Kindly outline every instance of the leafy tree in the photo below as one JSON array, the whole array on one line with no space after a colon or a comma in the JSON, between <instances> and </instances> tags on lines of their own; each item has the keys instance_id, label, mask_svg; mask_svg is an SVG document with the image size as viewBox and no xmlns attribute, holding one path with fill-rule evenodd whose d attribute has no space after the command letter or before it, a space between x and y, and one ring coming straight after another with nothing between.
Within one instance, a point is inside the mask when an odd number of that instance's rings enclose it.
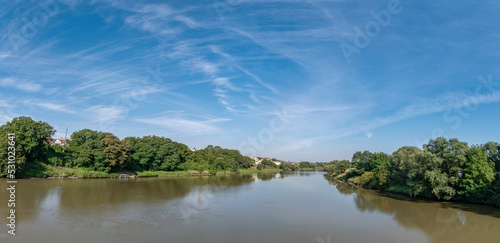
<instances>
[{"instance_id":1,"label":"leafy tree","mask_svg":"<svg viewBox=\"0 0 500 243\"><path fill-rule=\"evenodd\" d=\"M69 159L69 156L67 152L66 154L66 148L60 145L54 145L44 144L46 145L47 159L48 164L55 166L65 166L65 165Z\"/></svg>"},{"instance_id":2,"label":"leafy tree","mask_svg":"<svg viewBox=\"0 0 500 243\"><path fill-rule=\"evenodd\" d=\"M300 169L312 168L311 167L311 163L306 161L299 162L299 165L298 165Z\"/></svg>"},{"instance_id":3,"label":"leafy tree","mask_svg":"<svg viewBox=\"0 0 500 243\"><path fill-rule=\"evenodd\" d=\"M413 170L419 166L417 162L417 156L423 151L416 147L405 146L400 148L392 154L391 165L392 169L388 177L389 183L391 185L406 185L406 180L407 182L409 171Z\"/></svg>"},{"instance_id":4,"label":"leafy tree","mask_svg":"<svg viewBox=\"0 0 500 243\"><path fill-rule=\"evenodd\" d=\"M264 164L262 165L270 167L274 168L278 168L278 165L277 165L270 160L266 159L262 160L261 164Z\"/></svg>"},{"instance_id":5,"label":"leafy tree","mask_svg":"<svg viewBox=\"0 0 500 243\"><path fill-rule=\"evenodd\" d=\"M77 131L72 134L68 149L70 153L72 158L68 165L72 166L88 168L92 170L97 171L109 172L111 168L110 167L110 162L108 157L104 151L106 147L101 141L110 133L105 133L88 129L82 129L84 130Z\"/></svg>"},{"instance_id":6,"label":"leafy tree","mask_svg":"<svg viewBox=\"0 0 500 243\"><path fill-rule=\"evenodd\" d=\"M371 170L369 166L370 166L370 161L373 154L371 152L367 151L362 151L364 152L358 151L353 155L352 160L352 162L356 168L357 169L358 169L360 174L361 174L365 171L369 171Z\"/></svg>"},{"instance_id":7,"label":"leafy tree","mask_svg":"<svg viewBox=\"0 0 500 243\"><path fill-rule=\"evenodd\" d=\"M257 165L257 169L260 170L264 169L267 167L263 164L261 163Z\"/></svg>"},{"instance_id":8,"label":"leafy tree","mask_svg":"<svg viewBox=\"0 0 500 243\"><path fill-rule=\"evenodd\" d=\"M297 164L290 162L282 162L279 167L281 169L285 171L293 171L298 170L298 168Z\"/></svg>"},{"instance_id":9,"label":"leafy tree","mask_svg":"<svg viewBox=\"0 0 500 243\"><path fill-rule=\"evenodd\" d=\"M464 166L463 173L460 177L459 181L460 189L458 192L459 195L464 195L469 198L473 197L478 198L481 190L485 188L489 183L493 181L495 177L494 170L494 163L488 160L487 152L482 148L478 146L474 146L467 152L466 156L467 160Z\"/></svg>"},{"instance_id":10,"label":"leafy tree","mask_svg":"<svg viewBox=\"0 0 500 243\"><path fill-rule=\"evenodd\" d=\"M428 151L423 152L418 154L417 158L417 162L420 166L414 168L409 171L407 184L411 189L412 196L417 196L417 195L429 197L435 197L439 199L444 198L442 199L448 200L455 195L456 192L452 185L456 184L452 179L447 176L447 174L442 172L443 159L435 154Z\"/></svg>"},{"instance_id":11,"label":"leafy tree","mask_svg":"<svg viewBox=\"0 0 500 243\"><path fill-rule=\"evenodd\" d=\"M130 144L129 155L130 159L128 167L133 168L155 171L158 170L171 171L177 169L182 162L186 162L187 159L191 154L187 146L178 144L167 138L155 136L146 136L142 138L137 138L129 137L125 138ZM198 170L199 165L188 168L191 169ZM199 149L196 153L201 153Z\"/></svg>"},{"instance_id":12,"label":"leafy tree","mask_svg":"<svg viewBox=\"0 0 500 243\"><path fill-rule=\"evenodd\" d=\"M45 122L39 121L37 122L28 117L21 116L13 119L0 127L0 157L1 161L0 172L0 176L5 176L8 172L7 168L9 152L14 152L7 148L10 147L9 143L15 144L16 177L38 176L40 171L43 169L40 163L46 161L47 157L46 143L47 143L52 135L56 132L52 126ZM9 139L8 134L15 134L15 136Z\"/></svg>"},{"instance_id":13,"label":"leafy tree","mask_svg":"<svg viewBox=\"0 0 500 243\"><path fill-rule=\"evenodd\" d=\"M123 165L127 161L128 157L127 153L131 146L128 140L119 141L121 140L113 134L107 134L102 140L101 142L105 147L103 151L107 156L111 167L119 167Z\"/></svg>"},{"instance_id":14,"label":"leafy tree","mask_svg":"<svg viewBox=\"0 0 500 243\"><path fill-rule=\"evenodd\" d=\"M455 188L457 184L459 177L463 172L463 167L466 161L466 154L469 148L466 142L462 142L455 138L447 140L446 138L440 137L435 139L431 139L428 144L424 144L424 151L428 151L434 154L444 160L440 167L443 173L446 173Z\"/></svg>"},{"instance_id":15,"label":"leafy tree","mask_svg":"<svg viewBox=\"0 0 500 243\"><path fill-rule=\"evenodd\" d=\"M495 165L495 170L500 172L500 144L496 142L492 142L490 141L483 145L483 147L486 151L488 158L488 160L494 163Z\"/></svg>"},{"instance_id":16,"label":"leafy tree","mask_svg":"<svg viewBox=\"0 0 500 243\"><path fill-rule=\"evenodd\" d=\"M374 176L377 181L379 187L384 187L387 185L387 178L391 169L391 165L390 163L391 159L390 155L380 152L378 153L374 153L370 161L370 170L374 172Z\"/></svg>"},{"instance_id":17,"label":"leafy tree","mask_svg":"<svg viewBox=\"0 0 500 243\"><path fill-rule=\"evenodd\" d=\"M352 165L350 161L346 160L338 161L340 160L336 160L329 162L329 164L324 167L324 171L325 171L332 174L334 176L344 173L347 169L351 168Z\"/></svg>"}]
</instances>

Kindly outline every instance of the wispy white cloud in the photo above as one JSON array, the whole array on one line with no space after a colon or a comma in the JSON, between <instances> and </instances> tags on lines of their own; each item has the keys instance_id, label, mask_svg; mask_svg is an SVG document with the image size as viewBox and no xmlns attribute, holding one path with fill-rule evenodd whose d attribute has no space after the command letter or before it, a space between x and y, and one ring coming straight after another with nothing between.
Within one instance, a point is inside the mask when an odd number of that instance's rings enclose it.
<instances>
[{"instance_id":1,"label":"wispy white cloud","mask_svg":"<svg viewBox=\"0 0 500 243\"><path fill-rule=\"evenodd\" d=\"M110 106L106 107L106 106L99 105L97 106L93 106L87 109L86 108L86 112L91 115L90 116L92 121L113 123L117 121L123 117L126 112L122 107L114 106Z\"/></svg>"},{"instance_id":2,"label":"wispy white cloud","mask_svg":"<svg viewBox=\"0 0 500 243\"><path fill-rule=\"evenodd\" d=\"M177 20L185 24L190 28L195 29L195 28L199 28L201 25L191 18L188 17L183 15L177 15L175 18L175 20Z\"/></svg>"},{"instance_id":3,"label":"wispy white cloud","mask_svg":"<svg viewBox=\"0 0 500 243\"><path fill-rule=\"evenodd\" d=\"M129 24L132 27L137 28L157 34L162 35L169 35L174 34L179 32L179 30L170 26L166 25L167 20L176 12L166 4L149 4L151 5L146 5L140 9L134 14L129 16L125 19L125 23Z\"/></svg>"},{"instance_id":4,"label":"wispy white cloud","mask_svg":"<svg viewBox=\"0 0 500 243\"><path fill-rule=\"evenodd\" d=\"M292 105L288 106L288 109L290 113L295 114L302 114L316 112L321 112L340 111L345 111L350 109L349 107L345 106L319 106L313 105L307 106L303 104L299 105Z\"/></svg>"},{"instance_id":5,"label":"wispy white cloud","mask_svg":"<svg viewBox=\"0 0 500 243\"><path fill-rule=\"evenodd\" d=\"M42 85L34 82L26 81L15 78L4 78L0 79L0 86L4 87L5 88L12 88L20 90L26 92L31 92L31 93L40 91L42 89Z\"/></svg>"},{"instance_id":6,"label":"wispy white cloud","mask_svg":"<svg viewBox=\"0 0 500 243\"><path fill-rule=\"evenodd\" d=\"M40 107L47 110L56 111L71 114L76 114L78 113L65 106L66 105L52 103L48 102L31 102L28 104Z\"/></svg>"},{"instance_id":7,"label":"wispy white cloud","mask_svg":"<svg viewBox=\"0 0 500 243\"><path fill-rule=\"evenodd\" d=\"M268 89L274 93L277 93L277 90L269 84L265 82L258 76L242 66L230 55L224 52L219 48L215 46L211 45L210 48L212 52L220 55L226 58L231 65L240 70L245 74L252 78L255 81L264 87Z\"/></svg>"},{"instance_id":8,"label":"wispy white cloud","mask_svg":"<svg viewBox=\"0 0 500 243\"><path fill-rule=\"evenodd\" d=\"M219 66L214 63L207 61L202 58L192 58L194 59L185 60L180 62L180 64L196 72L205 73L203 74L209 75L213 75L217 73L219 71L218 67Z\"/></svg>"},{"instance_id":9,"label":"wispy white cloud","mask_svg":"<svg viewBox=\"0 0 500 243\"><path fill-rule=\"evenodd\" d=\"M389 125L396 122L421 116L431 114L467 107L473 107L482 104L497 102L500 102L500 92L497 91L492 93L483 95L469 95L456 93L444 95L435 99L427 100L404 107L393 114L385 117L379 117L371 120L353 123L350 124L337 129L328 135L318 136L304 139L286 144L272 151L280 154L311 147L316 143L334 140L361 133L365 133L365 137L369 139L373 137L373 132L370 130ZM314 109L310 109L311 113ZM304 109L306 112L308 109Z\"/></svg>"},{"instance_id":10,"label":"wispy white cloud","mask_svg":"<svg viewBox=\"0 0 500 243\"><path fill-rule=\"evenodd\" d=\"M216 119L198 120L191 120L178 117L174 118L168 117L159 117L157 118L153 118L147 119L139 118L135 119L135 121L146 124L156 125L170 130L176 132L180 132L184 134L193 135L211 134L216 133L222 132L222 129L215 125L224 122L230 121L230 119L220 118Z\"/></svg>"},{"instance_id":11,"label":"wispy white cloud","mask_svg":"<svg viewBox=\"0 0 500 243\"><path fill-rule=\"evenodd\" d=\"M328 136L321 137L325 139L337 139L362 132L367 132L373 129L391 124L403 120L425 115L432 114L465 107L473 107L482 104L497 102L500 102L500 92L498 91L492 93L483 95L469 95L456 93L454 94L448 94L438 98L421 102L406 106L389 116L376 118L370 121L355 125L348 129L343 129Z\"/></svg>"}]
</instances>

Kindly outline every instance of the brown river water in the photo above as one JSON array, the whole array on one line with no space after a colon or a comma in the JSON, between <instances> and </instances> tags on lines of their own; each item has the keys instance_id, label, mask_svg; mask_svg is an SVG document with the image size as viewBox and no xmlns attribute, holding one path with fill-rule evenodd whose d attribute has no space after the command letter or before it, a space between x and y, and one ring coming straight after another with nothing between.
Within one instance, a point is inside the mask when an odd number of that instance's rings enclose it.
<instances>
[{"instance_id":1,"label":"brown river water","mask_svg":"<svg viewBox=\"0 0 500 243\"><path fill-rule=\"evenodd\" d=\"M41 179L19 180L16 185L16 227L15 236L8 234L7 218L10 214L8 204L9 190L0 190L0 243L7 242L29 243L34 242L228 242L312 242L321 243L344 242L438 242L449 243L470 242L500 242L500 208L469 204L415 200L400 196L387 195L381 192L359 189L342 183L326 180L323 172L294 172L288 173L193 177L164 177L128 179ZM2 178L0 185L4 188L8 187L6 180Z\"/></svg>"}]
</instances>

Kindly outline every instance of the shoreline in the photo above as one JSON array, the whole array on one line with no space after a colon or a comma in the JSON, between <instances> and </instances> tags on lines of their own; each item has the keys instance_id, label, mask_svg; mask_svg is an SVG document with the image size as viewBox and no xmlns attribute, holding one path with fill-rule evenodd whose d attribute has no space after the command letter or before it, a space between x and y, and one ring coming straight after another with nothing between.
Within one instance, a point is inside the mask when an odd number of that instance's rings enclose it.
<instances>
[{"instance_id":1,"label":"shoreline","mask_svg":"<svg viewBox=\"0 0 500 243\"><path fill-rule=\"evenodd\" d=\"M252 169L244 169L237 172L224 172L210 173L206 171L202 173L191 171L155 171L137 172L111 173L114 174L127 174L127 177L115 176L103 176L99 177L93 176L86 177L72 176L55 176L39 177L35 177L15 178L20 180L41 179L46 179L50 180L61 179L111 179L132 178L136 179L137 178L160 177L177 177L200 176L206 176L229 175L241 174L262 173L276 173L284 171L280 169L266 169L262 170ZM144 173L146 175L140 175L140 173ZM9 178L3 177L1 179L7 179Z\"/></svg>"},{"instance_id":2,"label":"shoreline","mask_svg":"<svg viewBox=\"0 0 500 243\"><path fill-rule=\"evenodd\" d=\"M125 171L113 173L108 173L117 175L115 176L83 176L58 176L36 177L26 177L22 178L20 177L15 179L25 180L46 179L50 180L61 179L104 179L137 178L160 177L176 177L199 176L206 176L229 175L242 174L265 173L274 173L285 172L285 170L272 168L274 169L265 169L261 170L255 169L242 169L237 172L218 172L214 174L207 171L200 173L196 171L147 171L143 172L133 171ZM312 169L299 169L298 171L319 171ZM127 177L121 177L120 174L127 174ZM60 167L66 169L72 169L74 168ZM5 177L1 177L0 179L9 179ZM94 172L93 170L88 172Z\"/></svg>"},{"instance_id":3,"label":"shoreline","mask_svg":"<svg viewBox=\"0 0 500 243\"><path fill-rule=\"evenodd\" d=\"M325 179L330 180L352 186L357 189L365 190L373 192L379 192L380 196L384 196L399 200L412 201L416 202L417 201L431 202L448 203L456 203L469 204L477 206L487 206L495 208L500 208L500 207L493 204L482 202L474 202L465 200L455 199L447 200L443 200L435 198L431 198L420 196L416 196L414 197L404 193L395 191L390 191L381 189L377 189L365 188L352 182L346 181L336 178L329 176L325 173ZM396 195L400 197L396 197Z\"/></svg>"}]
</instances>

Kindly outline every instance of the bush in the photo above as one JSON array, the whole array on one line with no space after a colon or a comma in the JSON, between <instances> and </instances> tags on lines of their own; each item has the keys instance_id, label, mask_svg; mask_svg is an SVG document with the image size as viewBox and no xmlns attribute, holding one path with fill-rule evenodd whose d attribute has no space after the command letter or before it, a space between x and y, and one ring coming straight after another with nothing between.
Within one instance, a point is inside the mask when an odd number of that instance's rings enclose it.
<instances>
[{"instance_id":1,"label":"bush","mask_svg":"<svg viewBox=\"0 0 500 243\"><path fill-rule=\"evenodd\" d=\"M404 185L394 185L396 186L391 186L386 189L386 190L390 192L394 192L408 195L412 196L413 195L413 191L412 191L411 187Z\"/></svg>"}]
</instances>

